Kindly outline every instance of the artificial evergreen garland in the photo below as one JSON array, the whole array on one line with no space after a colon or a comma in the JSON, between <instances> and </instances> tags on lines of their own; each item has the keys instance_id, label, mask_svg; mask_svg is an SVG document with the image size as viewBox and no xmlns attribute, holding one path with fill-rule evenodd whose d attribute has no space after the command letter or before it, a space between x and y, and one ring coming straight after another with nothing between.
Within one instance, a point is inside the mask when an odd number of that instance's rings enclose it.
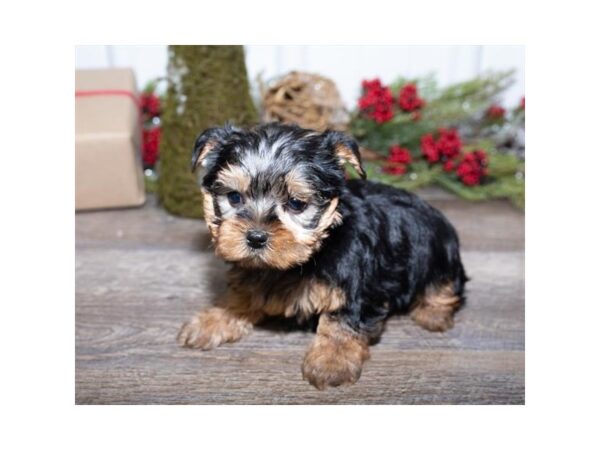
<instances>
[{"instance_id":1,"label":"artificial evergreen garland","mask_svg":"<svg viewBox=\"0 0 600 450\"><path fill-rule=\"evenodd\" d=\"M524 207L524 139L525 105L524 97L514 109L508 111L496 103L497 98L511 83L511 71L491 74L444 88L439 88L433 76L415 80L400 79L388 87L377 79L363 82L363 94L359 100L357 110L352 114L351 131L360 142L366 171L370 179L411 190L431 184L436 184L466 199L476 201L497 198L507 198L520 207ZM152 171L157 161L160 136L161 99L155 95L156 83L151 83L144 92L142 100L145 127L144 132L143 153L146 172ZM156 191L156 173L146 176L147 191Z\"/></svg>"},{"instance_id":2,"label":"artificial evergreen garland","mask_svg":"<svg viewBox=\"0 0 600 450\"><path fill-rule=\"evenodd\" d=\"M468 200L483 200L495 198L508 198L520 207L524 207L524 153L509 152L499 144L499 131L524 129L524 99L508 118L505 110L496 104L497 97L510 85L512 72L500 72L490 74L440 89L432 76L414 80L400 79L390 86L383 85L378 79L362 82L363 92L352 118L351 131L359 141L363 150L367 174L372 179L410 190L433 183L441 186Z\"/></svg>"}]
</instances>

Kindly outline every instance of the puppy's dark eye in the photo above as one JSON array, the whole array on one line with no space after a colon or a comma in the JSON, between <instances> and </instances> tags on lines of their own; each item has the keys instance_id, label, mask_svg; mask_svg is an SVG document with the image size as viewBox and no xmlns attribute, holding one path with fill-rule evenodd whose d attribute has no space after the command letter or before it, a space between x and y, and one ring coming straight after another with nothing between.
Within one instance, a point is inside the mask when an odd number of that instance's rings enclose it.
<instances>
[{"instance_id":1,"label":"puppy's dark eye","mask_svg":"<svg viewBox=\"0 0 600 450\"><path fill-rule=\"evenodd\" d=\"M288 208L294 212L299 212L303 211L306 207L306 202L304 202L296 198L290 198L287 203Z\"/></svg>"},{"instance_id":2,"label":"puppy's dark eye","mask_svg":"<svg viewBox=\"0 0 600 450\"><path fill-rule=\"evenodd\" d=\"M233 206L237 206L241 204L243 200L242 196L239 192L235 191L234 191L227 193L227 197L229 201L229 203Z\"/></svg>"}]
</instances>

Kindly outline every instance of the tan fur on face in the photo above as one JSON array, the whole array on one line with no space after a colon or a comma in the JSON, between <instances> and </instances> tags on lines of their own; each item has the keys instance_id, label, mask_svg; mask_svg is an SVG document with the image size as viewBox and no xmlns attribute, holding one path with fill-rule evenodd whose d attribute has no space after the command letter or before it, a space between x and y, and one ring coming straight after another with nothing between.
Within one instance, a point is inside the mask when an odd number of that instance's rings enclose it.
<instances>
[{"instance_id":1,"label":"tan fur on face","mask_svg":"<svg viewBox=\"0 0 600 450\"><path fill-rule=\"evenodd\" d=\"M316 228L316 233L320 234L322 237L327 237L327 235L323 235L327 229L333 226L339 226L342 222L342 217L337 208L339 202L339 198L333 198L330 204L325 212L324 212L318 225Z\"/></svg>"},{"instance_id":2,"label":"tan fur on face","mask_svg":"<svg viewBox=\"0 0 600 450\"><path fill-rule=\"evenodd\" d=\"M360 377L363 363L369 358L368 338L354 332L326 314L322 314L320 318L316 336L306 353L302 368L303 378L319 389L323 389L328 386L336 386L355 383Z\"/></svg>"},{"instance_id":3,"label":"tan fur on face","mask_svg":"<svg viewBox=\"0 0 600 450\"><path fill-rule=\"evenodd\" d=\"M246 233L254 227L248 221L236 218L224 220L221 223L218 219L208 220L212 213L214 217L214 210L211 203L207 209L207 202L212 202L211 196L205 192L205 210L208 211L207 224L212 235L216 254L227 261L239 263L242 267L251 268L269 267L284 270L303 263L307 261L315 251L319 249L323 241L328 235L327 230L332 226L339 225L342 219L337 209L338 199L334 197L321 217L319 223L315 229L300 233L295 233L284 224L278 222L262 227L269 237L266 248L256 253L249 249L246 243Z\"/></svg>"},{"instance_id":4,"label":"tan fur on face","mask_svg":"<svg viewBox=\"0 0 600 450\"><path fill-rule=\"evenodd\" d=\"M248 248L246 241L246 234L252 227L246 221L235 219L224 220L220 226L216 239L215 251L217 255L230 262L235 262L246 268L254 268L269 267L283 270L306 261L309 259L315 248L316 240L305 243L299 242L293 234L281 224L275 224L264 228L269 237L266 248L255 252Z\"/></svg>"},{"instance_id":5,"label":"tan fur on face","mask_svg":"<svg viewBox=\"0 0 600 450\"><path fill-rule=\"evenodd\" d=\"M219 226L215 242L215 253L227 261L232 262L240 262L252 255L246 243L246 234L250 228L246 222L235 219L230 219L222 222Z\"/></svg>"},{"instance_id":6,"label":"tan fur on face","mask_svg":"<svg viewBox=\"0 0 600 450\"><path fill-rule=\"evenodd\" d=\"M218 233L219 223L219 219L215 217L213 196L204 189L202 189L203 199L203 204L204 218L206 222L213 241L213 243L216 238Z\"/></svg>"},{"instance_id":7,"label":"tan fur on face","mask_svg":"<svg viewBox=\"0 0 600 450\"><path fill-rule=\"evenodd\" d=\"M450 283L437 287L429 287L421 298L417 302L411 313L411 318L418 324L424 328L431 331L445 331L453 327L454 322L453 315L460 305L460 300L454 291L452 284Z\"/></svg>"},{"instance_id":8,"label":"tan fur on face","mask_svg":"<svg viewBox=\"0 0 600 450\"><path fill-rule=\"evenodd\" d=\"M312 246L298 241L293 233L280 223L276 225L268 228L269 238L266 249L261 258L267 266L282 269L286 269L299 264L308 260L313 252Z\"/></svg>"},{"instance_id":9,"label":"tan fur on face","mask_svg":"<svg viewBox=\"0 0 600 450\"><path fill-rule=\"evenodd\" d=\"M296 169L292 169L286 176L285 181L288 191L290 195L304 201L308 200L314 192L312 188L304 179L301 175Z\"/></svg>"},{"instance_id":10,"label":"tan fur on face","mask_svg":"<svg viewBox=\"0 0 600 450\"><path fill-rule=\"evenodd\" d=\"M246 234L252 228L247 221L235 219L224 220L219 228L215 246L215 253L227 261L238 263L241 267L252 268L270 267L280 269L286 269L300 262L307 261L312 252L310 248L297 242L292 233L280 224L264 227L269 236L266 248L259 251L251 251L246 242Z\"/></svg>"},{"instance_id":11,"label":"tan fur on face","mask_svg":"<svg viewBox=\"0 0 600 450\"><path fill-rule=\"evenodd\" d=\"M297 233L293 232L283 224L279 224L269 229L270 239L268 243L268 248L263 259L267 265L281 269L286 269L298 265L307 261L313 253L319 249L324 239L328 237L327 231L331 226L335 226L340 224L342 220L340 213L336 210L339 199L334 197L331 201L326 211L322 215L318 225L314 229Z\"/></svg>"},{"instance_id":12,"label":"tan fur on face","mask_svg":"<svg viewBox=\"0 0 600 450\"><path fill-rule=\"evenodd\" d=\"M218 182L224 186L231 188L233 190L243 193L249 189L251 181L250 177L241 167L233 165L228 165L219 172L217 179Z\"/></svg>"}]
</instances>

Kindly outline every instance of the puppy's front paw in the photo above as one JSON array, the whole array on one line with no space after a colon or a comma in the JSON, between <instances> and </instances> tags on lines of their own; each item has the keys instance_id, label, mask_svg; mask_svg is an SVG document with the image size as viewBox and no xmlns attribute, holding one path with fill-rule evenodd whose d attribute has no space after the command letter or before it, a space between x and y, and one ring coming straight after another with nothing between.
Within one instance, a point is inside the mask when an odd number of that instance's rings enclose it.
<instances>
[{"instance_id":1,"label":"puppy's front paw","mask_svg":"<svg viewBox=\"0 0 600 450\"><path fill-rule=\"evenodd\" d=\"M368 344L362 339L345 334L340 334L336 336L329 336L317 335L305 357L302 368L303 378L320 390L328 386L337 386L354 383L360 378L363 362L369 357Z\"/></svg>"},{"instance_id":2,"label":"puppy's front paw","mask_svg":"<svg viewBox=\"0 0 600 450\"><path fill-rule=\"evenodd\" d=\"M178 344L185 347L195 348L199 348L203 350L209 350L227 342L234 342L239 340L251 330L252 324L244 318L235 315L225 309L216 307L202 311L188 322L184 323L177 337Z\"/></svg>"}]
</instances>

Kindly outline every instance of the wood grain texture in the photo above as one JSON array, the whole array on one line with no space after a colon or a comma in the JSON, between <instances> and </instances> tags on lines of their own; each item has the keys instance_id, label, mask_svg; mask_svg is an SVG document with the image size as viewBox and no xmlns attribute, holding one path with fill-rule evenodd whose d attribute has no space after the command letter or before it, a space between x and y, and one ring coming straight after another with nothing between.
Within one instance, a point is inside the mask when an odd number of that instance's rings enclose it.
<instances>
[{"instance_id":1,"label":"wood grain texture","mask_svg":"<svg viewBox=\"0 0 600 450\"><path fill-rule=\"evenodd\" d=\"M467 306L457 314L455 328L445 333L430 333L418 327L406 315L389 319L381 341L371 349L371 358L365 365L361 379L356 385L318 391L301 379L300 367L304 353L314 335L310 332L276 322L256 329L242 341L207 352L178 348L175 338L181 323L203 306L207 306L224 288L224 264L213 256L207 231L202 221L175 218L166 214L152 200L142 209L84 213L76 215L76 404L524 404L524 215L505 202L470 203L427 191L424 196L442 210L456 226L461 239L465 266L470 277Z\"/></svg>"}]
</instances>

